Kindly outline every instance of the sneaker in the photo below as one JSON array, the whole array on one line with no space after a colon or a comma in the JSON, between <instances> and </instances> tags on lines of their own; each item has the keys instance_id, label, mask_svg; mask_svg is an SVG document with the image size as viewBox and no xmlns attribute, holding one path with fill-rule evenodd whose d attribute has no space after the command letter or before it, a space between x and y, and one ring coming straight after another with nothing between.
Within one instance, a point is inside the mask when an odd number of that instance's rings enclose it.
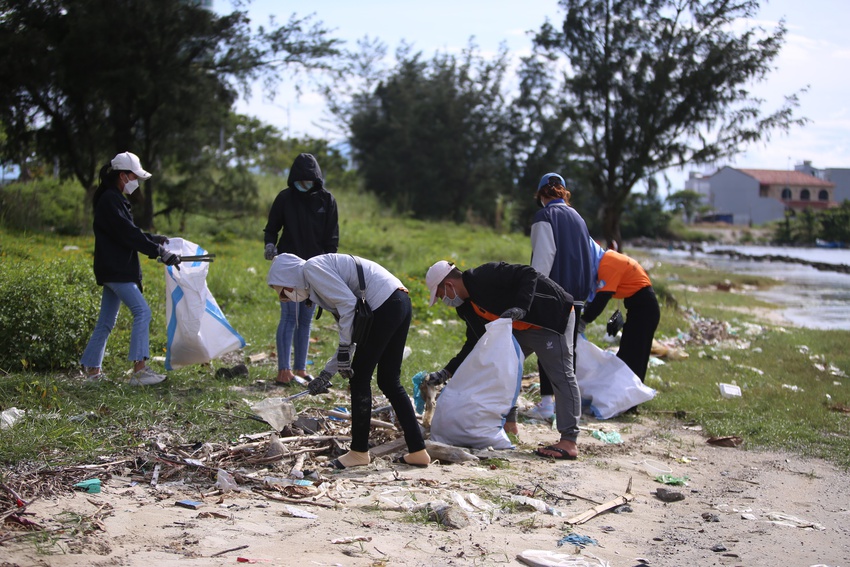
<instances>
[{"instance_id":1,"label":"sneaker","mask_svg":"<svg viewBox=\"0 0 850 567\"><path fill-rule=\"evenodd\" d=\"M158 384L167 379L165 375L155 373L150 367L145 366L144 368L138 371L134 372L129 381L129 385L134 386L141 386Z\"/></svg>"},{"instance_id":2,"label":"sneaker","mask_svg":"<svg viewBox=\"0 0 850 567\"><path fill-rule=\"evenodd\" d=\"M535 406L525 412L524 415L530 418L545 421L551 420L554 416L555 412L554 403L550 403L538 402Z\"/></svg>"}]
</instances>

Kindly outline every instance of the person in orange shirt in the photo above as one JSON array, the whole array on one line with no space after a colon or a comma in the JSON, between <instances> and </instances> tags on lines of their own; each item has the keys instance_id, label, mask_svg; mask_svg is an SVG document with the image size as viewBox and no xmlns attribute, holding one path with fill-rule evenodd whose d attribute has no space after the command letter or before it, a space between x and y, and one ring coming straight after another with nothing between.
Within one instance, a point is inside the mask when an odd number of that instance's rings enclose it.
<instances>
[{"instance_id":1,"label":"person in orange shirt","mask_svg":"<svg viewBox=\"0 0 850 567\"><path fill-rule=\"evenodd\" d=\"M643 382L646 375L654 334L660 320L660 308L648 275L638 262L624 254L611 250L604 250L593 242L598 261L595 297L586 304L579 322L579 331L584 332L585 325L595 320L602 312L611 298L622 299L626 312L626 318L617 355Z\"/></svg>"}]
</instances>

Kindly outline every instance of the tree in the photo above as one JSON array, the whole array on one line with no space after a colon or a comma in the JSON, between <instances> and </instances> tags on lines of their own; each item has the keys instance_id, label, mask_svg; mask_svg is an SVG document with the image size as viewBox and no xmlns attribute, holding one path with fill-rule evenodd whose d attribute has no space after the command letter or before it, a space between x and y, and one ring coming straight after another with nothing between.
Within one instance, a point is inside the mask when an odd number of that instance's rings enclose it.
<instances>
[{"instance_id":1,"label":"tree","mask_svg":"<svg viewBox=\"0 0 850 567\"><path fill-rule=\"evenodd\" d=\"M386 77L367 90L355 92L348 107L337 103L335 113L348 119L352 156L364 178L367 188L403 213L410 213L419 218L485 221L495 225L495 213L500 206L499 195L510 193L513 183L509 169L509 148L505 134L507 117L502 87L507 61L504 49L493 61L486 61L476 54L474 46L469 47L459 56L438 53L431 61L423 60L421 53L415 53L404 45L396 54L397 64Z\"/></svg>"},{"instance_id":2,"label":"tree","mask_svg":"<svg viewBox=\"0 0 850 567\"><path fill-rule=\"evenodd\" d=\"M675 192L667 197L667 202L672 206L674 211L685 214L686 223L691 223L702 201L702 194L693 190L686 189Z\"/></svg>"},{"instance_id":3,"label":"tree","mask_svg":"<svg viewBox=\"0 0 850 567\"><path fill-rule=\"evenodd\" d=\"M772 32L756 25L738 33L733 23L756 16L759 4L757 0L559 0L566 14L560 29L546 22L534 39L537 57L566 63L560 88L569 126L577 129L580 149L575 156L604 206L601 212L604 235L609 244L620 239L620 221L628 195L637 183L669 168L691 163L707 163L736 154L746 144L768 138L772 132L806 122L793 116L797 103L796 95L787 97L784 106L766 116L761 112L762 101L752 97L747 86L765 78L783 43L786 31L782 21Z\"/></svg>"},{"instance_id":4,"label":"tree","mask_svg":"<svg viewBox=\"0 0 850 567\"><path fill-rule=\"evenodd\" d=\"M88 191L93 190L99 166L118 151L132 150L151 168L167 157L191 163L205 145L217 145L221 125L225 121L239 90L248 93L250 81L263 77L273 90L281 70L327 68L338 52L327 31L307 18L291 17L286 24L252 32L245 12L219 16L195 2L172 0L53 0L34 2L27 0L0 0L0 82L5 86L0 95L0 119L9 138L3 148L9 154L33 144L42 159L57 159L63 174L73 174ZM145 184L147 204L138 224L148 228L152 223L153 191L157 177Z\"/></svg>"}]
</instances>

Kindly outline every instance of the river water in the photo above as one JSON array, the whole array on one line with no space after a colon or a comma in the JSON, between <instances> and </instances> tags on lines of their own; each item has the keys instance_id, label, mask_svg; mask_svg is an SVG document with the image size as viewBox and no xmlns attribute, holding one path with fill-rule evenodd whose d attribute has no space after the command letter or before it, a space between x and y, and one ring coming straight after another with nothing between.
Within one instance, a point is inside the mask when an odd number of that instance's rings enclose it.
<instances>
[{"instance_id":1,"label":"river water","mask_svg":"<svg viewBox=\"0 0 850 567\"><path fill-rule=\"evenodd\" d=\"M655 248L649 250L656 259L674 264L679 263L699 262L709 268L725 272L763 276L772 278L782 283L767 290L752 292L755 297L779 306L783 316L797 326L815 329L833 329L850 330L850 274L821 270L791 262L769 262L740 259L714 254ZM850 265L850 249L796 248L752 246L713 246L705 248L707 252L714 250L730 250L750 256L768 255L802 259L815 262Z\"/></svg>"}]
</instances>

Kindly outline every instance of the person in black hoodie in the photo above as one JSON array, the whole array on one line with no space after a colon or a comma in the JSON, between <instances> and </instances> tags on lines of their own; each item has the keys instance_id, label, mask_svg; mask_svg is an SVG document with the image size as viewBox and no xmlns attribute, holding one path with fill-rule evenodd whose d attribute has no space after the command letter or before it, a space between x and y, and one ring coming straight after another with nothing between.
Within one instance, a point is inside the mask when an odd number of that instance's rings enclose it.
<instances>
[{"instance_id":1,"label":"person in black hoodie","mask_svg":"<svg viewBox=\"0 0 850 567\"><path fill-rule=\"evenodd\" d=\"M430 292L430 306L441 300L448 306L455 308L458 316L466 322L466 341L457 355L440 370L429 374L427 378L431 384L443 384L454 374L486 331L485 324L497 318L508 318L512 320L513 334L525 356L534 352L549 376L555 392L555 412L560 441L537 449L536 454L546 458L575 460L578 454L577 443L581 403L573 365L573 334L575 319L572 296L551 279L527 265L491 262L462 272L448 261L438 261L426 272L426 284ZM506 426L516 420L514 409L506 419Z\"/></svg>"},{"instance_id":2,"label":"person in black hoodie","mask_svg":"<svg viewBox=\"0 0 850 567\"><path fill-rule=\"evenodd\" d=\"M279 193L272 204L264 231L265 250L264 257L271 262L277 254L290 253L306 260L321 254L337 252L339 237L338 213L336 201L331 193L324 188L323 175L315 156L302 152L294 161L290 169L286 188ZM311 304L292 302L281 302L281 318L277 329L276 340L278 363L277 383L289 383L293 378L293 370L290 364L290 352L294 344L294 374L306 377L306 366L311 320L315 307Z\"/></svg>"},{"instance_id":3,"label":"person in black hoodie","mask_svg":"<svg viewBox=\"0 0 850 567\"><path fill-rule=\"evenodd\" d=\"M182 258L162 247L168 241L167 237L143 232L133 221L130 204L126 197L138 189L140 181L149 179L152 175L143 169L137 156L127 151L116 155L100 172L100 183L93 196L95 248L94 253L94 272L97 284L103 286L100 313L92 335L80 360L89 381L96 381L104 378L101 368L107 340L116 322L121 302L125 304L134 315L128 356L134 363L133 373L128 384L136 386L152 385L163 381L166 377L153 371L146 363L150 355L149 340L150 309L142 294L142 273L138 255L139 251L152 259L158 257L168 266L178 266Z\"/></svg>"}]
</instances>

